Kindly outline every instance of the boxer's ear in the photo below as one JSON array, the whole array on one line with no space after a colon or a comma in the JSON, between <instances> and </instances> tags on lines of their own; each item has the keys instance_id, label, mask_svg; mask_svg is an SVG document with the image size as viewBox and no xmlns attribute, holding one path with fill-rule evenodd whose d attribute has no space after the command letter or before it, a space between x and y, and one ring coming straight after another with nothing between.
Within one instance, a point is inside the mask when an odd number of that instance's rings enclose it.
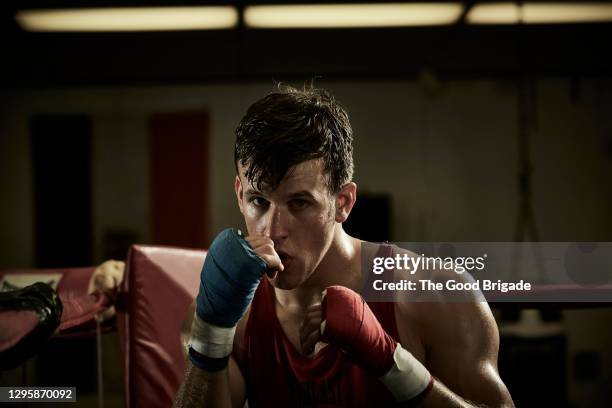
<instances>
[{"instance_id":1,"label":"boxer's ear","mask_svg":"<svg viewBox=\"0 0 612 408\"><path fill-rule=\"evenodd\" d=\"M245 213L243 211L243 189L241 181L238 175L236 175L235 182L235 191L238 204L241 213Z\"/></svg>"},{"instance_id":2,"label":"boxer's ear","mask_svg":"<svg viewBox=\"0 0 612 408\"><path fill-rule=\"evenodd\" d=\"M336 207L335 218L336 222L342 223L346 221L356 201L356 191L357 187L354 182L350 182L343 186L339 192L336 197Z\"/></svg>"}]
</instances>

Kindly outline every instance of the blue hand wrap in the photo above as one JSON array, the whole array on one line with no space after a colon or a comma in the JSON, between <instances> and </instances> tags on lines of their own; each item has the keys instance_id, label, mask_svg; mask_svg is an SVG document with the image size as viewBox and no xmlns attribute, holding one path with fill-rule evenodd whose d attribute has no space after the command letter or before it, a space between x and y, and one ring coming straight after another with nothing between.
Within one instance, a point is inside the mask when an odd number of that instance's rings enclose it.
<instances>
[{"instance_id":1,"label":"blue hand wrap","mask_svg":"<svg viewBox=\"0 0 612 408\"><path fill-rule=\"evenodd\" d=\"M234 327L245 313L253 298L256 289L264 272L267 268L267 264L258 256L239 232L233 229L226 229L216 237L209 248L201 274L199 293L196 299L196 310L199 317L206 322L221 327Z\"/></svg>"},{"instance_id":2,"label":"blue hand wrap","mask_svg":"<svg viewBox=\"0 0 612 408\"><path fill-rule=\"evenodd\" d=\"M188 354L190 359L194 366L198 367L202 370L209 372L216 372L220 371L224 369L228 366L229 360L229 356L224 357L220 358L211 358L198 354L191 346L188 350Z\"/></svg>"}]
</instances>

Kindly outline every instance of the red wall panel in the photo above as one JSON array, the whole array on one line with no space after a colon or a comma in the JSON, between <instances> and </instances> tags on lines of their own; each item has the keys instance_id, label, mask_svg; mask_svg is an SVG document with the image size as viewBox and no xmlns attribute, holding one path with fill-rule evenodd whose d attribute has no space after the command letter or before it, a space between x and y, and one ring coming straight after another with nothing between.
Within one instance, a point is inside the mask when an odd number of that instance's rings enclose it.
<instances>
[{"instance_id":1,"label":"red wall panel","mask_svg":"<svg viewBox=\"0 0 612 408\"><path fill-rule=\"evenodd\" d=\"M163 245L197 248L202 248L207 245L208 219L208 152L209 116L207 112L181 112L177 113L161 113L152 115L149 122L150 138L150 163L152 230L153 243Z\"/></svg>"}]
</instances>

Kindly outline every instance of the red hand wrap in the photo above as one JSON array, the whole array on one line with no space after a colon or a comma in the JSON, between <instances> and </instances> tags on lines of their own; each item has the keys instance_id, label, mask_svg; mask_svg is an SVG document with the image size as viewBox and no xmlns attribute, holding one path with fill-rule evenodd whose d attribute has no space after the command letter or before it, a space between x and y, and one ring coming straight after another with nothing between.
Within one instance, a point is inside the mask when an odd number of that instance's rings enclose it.
<instances>
[{"instance_id":1,"label":"red hand wrap","mask_svg":"<svg viewBox=\"0 0 612 408\"><path fill-rule=\"evenodd\" d=\"M393 356L397 343L393 338L386 333L369 307L359 294L345 287L339 286L331 286L326 289L326 294L322 302L323 320L326 321L322 337L323 341L333 344L345 350L356 363L373 375L380 377L387 373L394 363Z\"/></svg>"}]
</instances>

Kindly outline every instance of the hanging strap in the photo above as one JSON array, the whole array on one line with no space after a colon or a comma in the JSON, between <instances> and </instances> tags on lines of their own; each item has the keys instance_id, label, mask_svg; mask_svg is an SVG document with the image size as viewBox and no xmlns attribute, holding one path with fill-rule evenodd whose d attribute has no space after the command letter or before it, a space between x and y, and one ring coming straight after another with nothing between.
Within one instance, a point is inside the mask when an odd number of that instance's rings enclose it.
<instances>
[{"instance_id":1,"label":"hanging strap","mask_svg":"<svg viewBox=\"0 0 612 408\"><path fill-rule=\"evenodd\" d=\"M98 404L99 408L104 408L104 399L103 376L102 355L101 332L101 317L98 313L96 316L96 341L97 363L97 375L98 397Z\"/></svg>"}]
</instances>

